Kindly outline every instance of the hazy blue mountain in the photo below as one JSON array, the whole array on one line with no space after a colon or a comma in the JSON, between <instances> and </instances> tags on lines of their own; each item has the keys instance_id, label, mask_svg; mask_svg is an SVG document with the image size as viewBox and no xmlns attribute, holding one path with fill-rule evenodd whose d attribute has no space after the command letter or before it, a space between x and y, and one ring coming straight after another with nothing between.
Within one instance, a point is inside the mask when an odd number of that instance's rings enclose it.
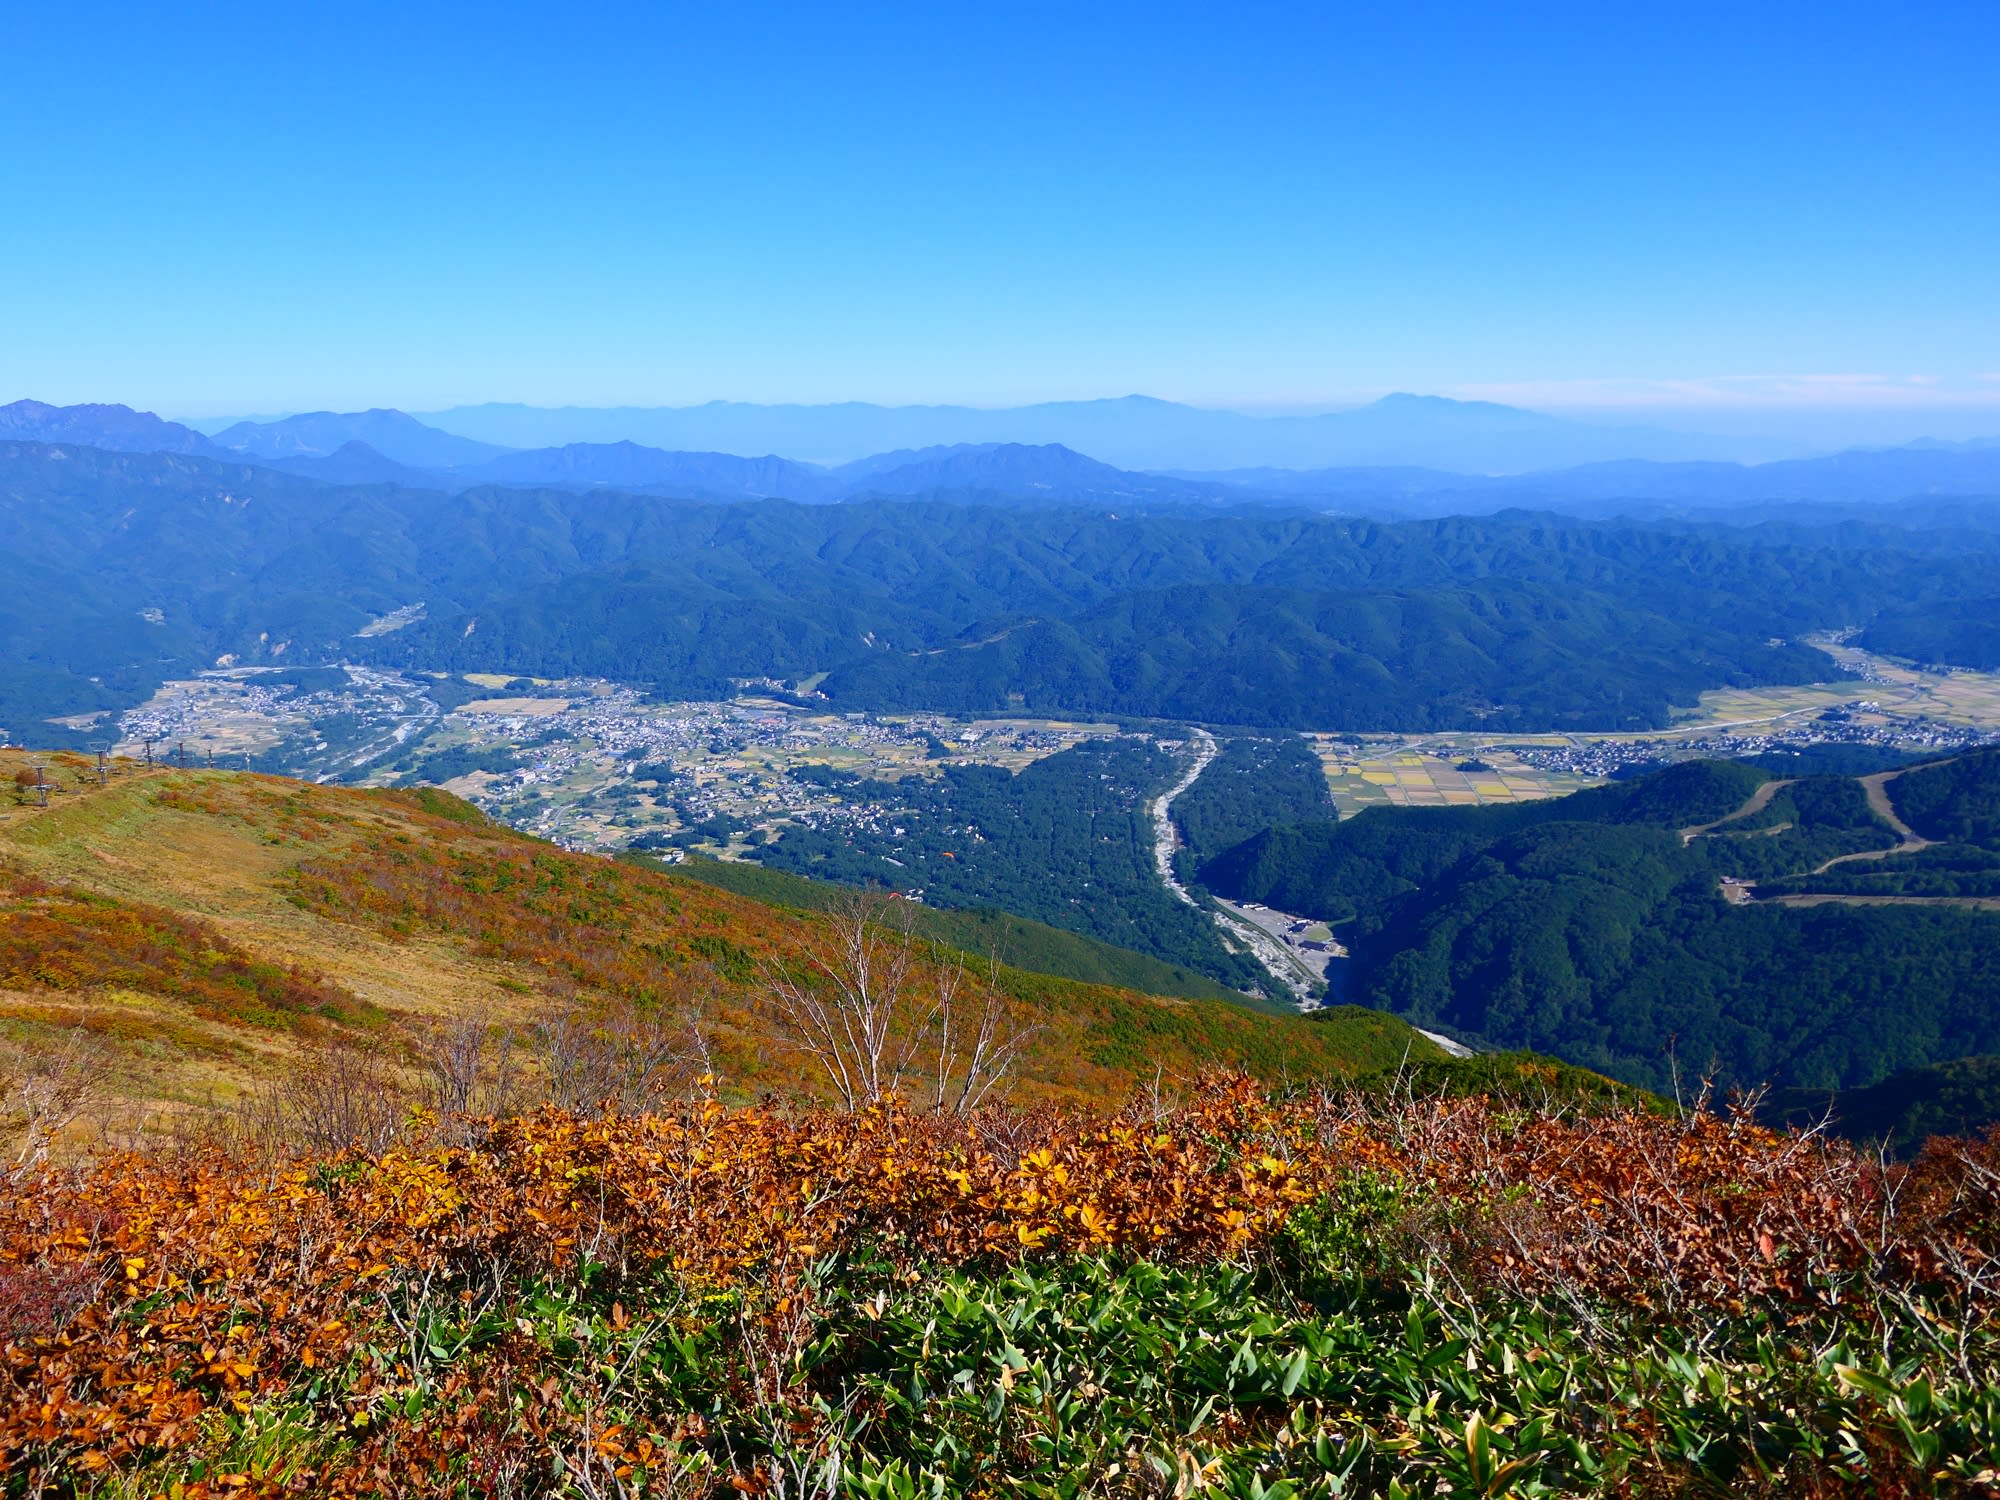
<instances>
[{"instance_id":1,"label":"hazy blue mountain","mask_svg":"<svg viewBox=\"0 0 2000 1500\"><path fill-rule=\"evenodd\" d=\"M263 425L277 422L298 413L286 411L276 411L262 414L245 413L230 415L199 417L184 416L173 420L206 436L210 436L239 424Z\"/></svg>"},{"instance_id":2,"label":"hazy blue mountain","mask_svg":"<svg viewBox=\"0 0 2000 1500\"><path fill-rule=\"evenodd\" d=\"M1499 494L1521 489L1529 482L1525 477L1496 478L1416 466L1346 466L1312 469L1294 469L1266 465L1217 471L1169 470L1167 476L1199 483L1223 484L1246 492L1313 499L1420 497L1446 493Z\"/></svg>"},{"instance_id":3,"label":"hazy blue mountain","mask_svg":"<svg viewBox=\"0 0 2000 1500\"><path fill-rule=\"evenodd\" d=\"M393 461L420 468L447 468L480 463L498 457L510 450L504 446L482 442L431 427L399 410L378 408L354 413L313 412L296 415L268 423L241 422L214 434L212 441L220 447L253 459L331 455L350 442L361 442Z\"/></svg>"},{"instance_id":4,"label":"hazy blue mountain","mask_svg":"<svg viewBox=\"0 0 2000 1500\"><path fill-rule=\"evenodd\" d=\"M847 486L849 493L877 495L984 494L1053 501L1153 502L1212 501L1230 496L1225 487L1121 470L1060 445L997 444L929 450L929 455L898 466L880 466L889 454L835 471L838 479L862 470Z\"/></svg>"},{"instance_id":5,"label":"hazy blue mountain","mask_svg":"<svg viewBox=\"0 0 2000 1500\"><path fill-rule=\"evenodd\" d=\"M667 451L630 443L580 443L508 453L483 463L447 469L403 465L356 441L329 455L298 455L257 460L270 468L335 483L391 483L456 493L482 486L575 490L603 490L695 500L788 499L806 503L828 503L870 496L951 496L1116 504L1218 502L1243 498L1229 487L1124 471L1058 445L962 445L879 455L833 471L772 456L746 458L720 453Z\"/></svg>"},{"instance_id":6,"label":"hazy blue mountain","mask_svg":"<svg viewBox=\"0 0 2000 1500\"><path fill-rule=\"evenodd\" d=\"M1592 498L1649 498L1715 503L1756 500L1790 500L1847 503L1895 500L1924 495L2000 494L2000 447L1928 444L1876 450L1855 450L1832 455L1749 466L1719 463L1654 464L1626 461L1586 466L1555 475L1528 476L1534 486L1555 494Z\"/></svg>"},{"instance_id":7,"label":"hazy blue mountain","mask_svg":"<svg viewBox=\"0 0 2000 1500\"><path fill-rule=\"evenodd\" d=\"M226 456L198 432L150 413L115 404L88 404L59 407L32 400L22 400L0 407L0 440L81 444L113 452L163 452L194 453L217 457Z\"/></svg>"},{"instance_id":8,"label":"hazy blue mountain","mask_svg":"<svg viewBox=\"0 0 2000 1500\"><path fill-rule=\"evenodd\" d=\"M1657 428L1594 426L1491 403L1398 394L1357 409L1314 415L1259 416L1199 408L1143 396L989 410L957 406L773 405L721 402L681 408L545 408L492 404L424 414L424 420L467 437L524 448L625 440L659 447L745 454L782 453L802 461L839 465L889 450L968 444L1061 444L1126 470L1221 469L1252 466L1417 465L1479 473L1516 473L1618 458L1665 460L1769 458L1781 450L1759 439L1698 437Z\"/></svg>"},{"instance_id":9,"label":"hazy blue mountain","mask_svg":"<svg viewBox=\"0 0 2000 1500\"><path fill-rule=\"evenodd\" d=\"M1664 463L1627 459L1524 474L1485 476L1411 467L1288 470L1266 466L1218 472L1176 471L1178 478L1235 486L1246 491L1346 503L1409 502L1388 508L1398 513L1473 513L1509 507L1578 503L1648 502L1695 511L1768 502L1868 505L1933 496L2000 496L2000 443L1923 443L1888 449L1861 449L1825 456L1752 465L1718 462Z\"/></svg>"},{"instance_id":10,"label":"hazy blue mountain","mask_svg":"<svg viewBox=\"0 0 2000 1500\"><path fill-rule=\"evenodd\" d=\"M335 484L392 484L406 487L460 489L464 484L447 473L396 462L362 441L347 442L330 454L308 454L258 460L259 466Z\"/></svg>"},{"instance_id":11,"label":"hazy blue mountain","mask_svg":"<svg viewBox=\"0 0 2000 1500\"><path fill-rule=\"evenodd\" d=\"M1002 445L996 443L938 444L920 449L899 449L878 453L837 466L830 471L835 480L846 486L854 486L874 476L910 466L988 451Z\"/></svg>"},{"instance_id":12,"label":"hazy blue mountain","mask_svg":"<svg viewBox=\"0 0 2000 1500\"><path fill-rule=\"evenodd\" d=\"M823 469L773 456L746 458L724 453L667 451L627 441L608 443L576 443L509 454L457 470L457 485L482 484L620 488L706 499L777 498L811 501L835 498L838 488Z\"/></svg>"}]
</instances>

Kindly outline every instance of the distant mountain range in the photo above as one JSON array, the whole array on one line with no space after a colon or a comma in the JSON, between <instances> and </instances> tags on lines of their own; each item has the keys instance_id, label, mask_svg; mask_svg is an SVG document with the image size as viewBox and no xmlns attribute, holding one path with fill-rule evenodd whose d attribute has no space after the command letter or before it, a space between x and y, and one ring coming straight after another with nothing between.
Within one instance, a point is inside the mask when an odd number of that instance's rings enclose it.
<instances>
[{"instance_id":1,"label":"distant mountain range","mask_svg":"<svg viewBox=\"0 0 2000 1500\"><path fill-rule=\"evenodd\" d=\"M1774 502L1867 505L1922 496L1965 495L2000 496L2000 442L1983 440L1963 443L1920 442L1896 448L1861 450L1753 465L1716 462L1662 463L1628 459L1518 475L1482 476L1415 467L1338 468L1291 471L1268 467L1215 472L1180 472L1190 482L1228 485L1245 494L1294 497L1380 508L1402 515L1474 513L1515 506L1574 508L1571 502L1642 503L1696 510Z\"/></svg>"},{"instance_id":2,"label":"distant mountain range","mask_svg":"<svg viewBox=\"0 0 2000 1500\"><path fill-rule=\"evenodd\" d=\"M485 462L508 453L507 447L462 437L426 424L399 410L379 408L357 413L316 412L265 422L239 422L211 435L210 440L219 447L247 457L271 459L330 456L351 443L361 443L397 463L422 468L448 469Z\"/></svg>"},{"instance_id":3,"label":"distant mountain range","mask_svg":"<svg viewBox=\"0 0 2000 1500\"><path fill-rule=\"evenodd\" d=\"M1774 530L1586 523L1544 513L1392 523L1272 506L966 504L938 479L1068 472L1072 484L1135 482L1062 450L998 449L924 457L862 480L928 486L931 496L806 505L774 500L714 503L593 488L337 486L235 458L105 450L78 443L0 442L0 524L28 540L0 568L0 638L17 644L0 682L0 725L85 736L105 729L49 722L120 711L192 669L358 661L431 670L551 677L595 675L697 699L726 696L745 680L805 684L846 711L1101 713L1228 724L1408 730L1498 726L1655 728L1709 687L1818 680L1833 670L1820 654L1779 642L1906 608L1991 600L2000 533L1940 536L1884 525Z\"/></svg>"},{"instance_id":4,"label":"distant mountain range","mask_svg":"<svg viewBox=\"0 0 2000 1500\"><path fill-rule=\"evenodd\" d=\"M1127 470L1218 469L1258 465L1292 468L1415 464L1475 473L1514 473L1615 459L1756 461L1799 454L1797 447L1756 439L1705 437L1650 427L1595 426L1499 404L1396 393L1356 410L1310 415L1257 416L1195 407L1143 396L993 409L954 406L764 405L720 401L687 408L540 408L495 403L416 415L447 432L517 448L627 440L661 448L755 454L771 452L835 466L886 450L997 443L1066 446Z\"/></svg>"},{"instance_id":5,"label":"distant mountain range","mask_svg":"<svg viewBox=\"0 0 2000 1500\"><path fill-rule=\"evenodd\" d=\"M485 486L617 491L705 501L775 498L827 504L867 497L912 496L1120 506L1280 504L1389 518L1489 513L1509 508L1552 509L1587 515L1733 515L1750 518L1759 506L1867 507L1919 497L2000 497L2000 441L1935 442L1757 464L1624 458L1520 473L1467 473L1437 464L1354 464L1300 469L1274 465L1147 472L1120 467L1056 441L965 442L890 449L832 467L781 456L652 447L627 437L517 449L438 429L401 411L323 412L225 427L211 435L118 405L57 407L26 400L0 408L0 440L71 443L124 452L173 452L252 464L334 484L383 484L456 493ZM1394 397L1342 418L1367 418L1378 434L1440 421L1502 441L1560 422L1510 407ZM1096 407L1229 416L1137 399L1022 409L1040 413ZM834 408L742 408L824 414ZM910 408L933 414L962 408Z\"/></svg>"},{"instance_id":6,"label":"distant mountain range","mask_svg":"<svg viewBox=\"0 0 2000 1500\"><path fill-rule=\"evenodd\" d=\"M1213 504L1240 503L1244 497L1228 485L1122 471L1056 445L975 445L888 455L832 470L771 456L749 459L721 453L670 452L629 443L577 444L512 453L457 469L426 469L398 462L357 440L323 456L298 456L260 460L264 467L337 484L380 483L453 492L488 487L610 491L706 501L778 498L807 503L835 503L870 497L923 496L1013 500L1044 503Z\"/></svg>"},{"instance_id":7,"label":"distant mountain range","mask_svg":"<svg viewBox=\"0 0 2000 1500\"><path fill-rule=\"evenodd\" d=\"M0 441L75 443L111 451L196 453L219 458L225 452L196 430L122 405L88 404L58 407L32 400L22 400L0 407Z\"/></svg>"}]
</instances>

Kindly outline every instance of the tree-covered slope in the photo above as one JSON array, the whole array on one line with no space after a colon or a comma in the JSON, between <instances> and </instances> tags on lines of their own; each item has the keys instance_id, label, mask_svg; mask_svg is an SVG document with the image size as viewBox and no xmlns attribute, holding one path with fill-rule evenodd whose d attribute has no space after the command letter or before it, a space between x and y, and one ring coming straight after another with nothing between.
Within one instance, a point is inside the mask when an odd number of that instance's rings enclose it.
<instances>
[{"instance_id":1,"label":"tree-covered slope","mask_svg":"<svg viewBox=\"0 0 2000 1500\"><path fill-rule=\"evenodd\" d=\"M1967 753L1946 762L1905 771L1886 784L1897 813L1920 835L1935 841L1965 843L2000 853L2000 749L1982 749Z\"/></svg>"},{"instance_id":2,"label":"tree-covered slope","mask_svg":"<svg viewBox=\"0 0 2000 1500\"><path fill-rule=\"evenodd\" d=\"M1780 904L1787 899L1895 878L1938 851L1859 861L1897 846L1897 835L1877 817L1859 780L1826 774L1773 783L1768 772L1737 762L1695 762L1544 803L1465 809L1373 809L1345 822L1268 830L1206 865L1202 877L1223 893L1341 922L1352 952L1345 993L1493 1046L1534 1048L1657 1090L1712 1071L1725 1082L1830 1088L1869 1085L1899 1069L1992 1050L2000 1043L2000 912L1927 904ZM1917 777L1912 802L1942 818L1980 806L1981 760L1903 772L1889 787ZM1719 890L1723 875L1755 883L1756 901L1728 901ZM1959 894L1905 887L1896 894Z\"/></svg>"},{"instance_id":3,"label":"tree-covered slope","mask_svg":"<svg viewBox=\"0 0 2000 1500\"><path fill-rule=\"evenodd\" d=\"M1977 1136L2000 1120L2000 1056L1974 1056L1903 1071L1870 1086L1848 1090L1798 1089L1778 1091L1769 1098L1763 1115L1771 1121L1801 1128L1825 1121L1835 1132L1868 1146L1883 1141L1896 1156L1913 1157L1932 1136Z\"/></svg>"},{"instance_id":4,"label":"tree-covered slope","mask_svg":"<svg viewBox=\"0 0 2000 1500\"><path fill-rule=\"evenodd\" d=\"M1187 854L1197 865L1266 828L1331 818L1335 812L1324 768L1310 743L1296 735L1269 738L1239 737L1222 742L1215 757L1194 784L1174 800L1171 811Z\"/></svg>"},{"instance_id":5,"label":"tree-covered slope","mask_svg":"<svg viewBox=\"0 0 2000 1500\"><path fill-rule=\"evenodd\" d=\"M430 669L603 674L693 696L724 691L735 678L816 676L842 706L1039 704L1280 726L1322 715L1369 725L1653 722L1665 704L1729 682L1800 680L1832 672L1823 656L1769 643L1905 605L1988 595L1993 554L1810 531L1776 537L1509 514L1394 524L1274 512L1121 515L1094 509L876 501L846 505L706 504L660 496L478 488L456 495L385 485L342 486L202 457L0 442L0 522L36 543L0 557L0 629L34 647L8 684L10 727L130 701L164 676L233 656L245 663L351 658ZM422 615L396 631L358 637L370 620L421 603Z\"/></svg>"},{"instance_id":6,"label":"tree-covered slope","mask_svg":"<svg viewBox=\"0 0 2000 1500\"><path fill-rule=\"evenodd\" d=\"M1236 993L1190 968L992 908L950 909L925 907L914 913L917 931L975 957L990 955L1009 968L1163 996L1240 1000ZM851 896L851 888L748 862L691 857L670 867L674 875L714 885L763 903L815 911L829 910ZM652 857L640 854L628 857L648 861Z\"/></svg>"},{"instance_id":7,"label":"tree-covered slope","mask_svg":"<svg viewBox=\"0 0 2000 1500\"><path fill-rule=\"evenodd\" d=\"M1830 673L1822 653L1770 641L1736 623L1693 623L1574 588L1484 579L1453 589L1314 592L1289 588L1201 585L1128 593L1067 620L1036 620L998 628L950 649L872 653L834 671L822 687L830 696L903 709L1104 713L1228 723L1414 731L1475 725L1496 730L1548 727L1662 727L1673 704L1691 702L1708 687L1812 680Z\"/></svg>"},{"instance_id":8,"label":"tree-covered slope","mask_svg":"<svg viewBox=\"0 0 2000 1500\"><path fill-rule=\"evenodd\" d=\"M758 856L773 869L858 886L875 885L918 894L926 904L948 908L996 908L1194 970L1237 991L1254 992L1271 984L1254 960L1225 948L1207 914L1176 900L1157 877L1147 801L1170 781L1182 762L1149 739L1125 736L1081 744L1034 762L1016 774L990 766L954 766L935 778L844 781L842 814L786 831Z\"/></svg>"},{"instance_id":9,"label":"tree-covered slope","mask_svg":"<svg viewBox=\"0 0 2000 1500\"><path fill-rule=\"evenodd\" d=\"M2000 669L2000 597L1987 597L1887 609L1862 632L1857 642L1867 649L1924 662L1987 670Z\"/></svg>"},{"instance_id":10,"label":"tree-covered slope","mask_svg":"<svg viewBox=\"0 0 2000 1500\"><path fill-rule=\"evenodd\" d=\"M1658 1090L1711 1073L1726 1084L1843 1087L1870 1084L1900 1069L2000 1049L2000 917L1948 907L1733 904L1721 900L1706 852L1667 831L1556 822L1504 839L1397 902L1356 950L1358 993L1423 1025L1438 1025L1499 1045L1535 1048Z\"/></svg>"},{"instance_id":11,"label":"tree-covered slope","mask_svg":"<svg viewBox=\"0 0 2000 1500\"><path fill-rule=\"evenodd\" d=\"M1267 829L1204 864L1199 872L1202 883L1222 895L1334 921L1374 916L1396 895L1427 884L1467 857L1513 832L1553 821L1581 821L1681 829L1712 822L1738 810L1769 776L1739 762L1689 762L1640 778L1588 790L1560 799L1467 808L1370 808L1349 819Z\"/></svg>"}]
</instances>

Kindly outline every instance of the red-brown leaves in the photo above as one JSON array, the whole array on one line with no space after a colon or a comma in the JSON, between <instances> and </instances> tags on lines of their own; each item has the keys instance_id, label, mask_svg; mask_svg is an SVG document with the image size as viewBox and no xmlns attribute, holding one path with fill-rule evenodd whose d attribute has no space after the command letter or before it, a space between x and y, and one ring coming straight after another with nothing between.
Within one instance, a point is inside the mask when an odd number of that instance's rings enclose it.
<instances>
[{"instance_id":1,"label":"red-brown leaves","mask_svg":"<svg viewBox=\"0 0 2000 1500\"><path fill-rule=\"evenodd\" d=\"M0 868L0 987L66 992L100 988L125 988L185 1001L204 1013L232 1019L257 1009L301 1016L358 1014L363 1008L352 994L316 975L250 957L207 923L142 903L118 901Z\"/></svg>"},{"instance_id":2,"label":"red-brown leaves","mask_svg":"<svg viewBox=\"0 0 2000 1500\"><path fill-rule=\"evenodd\" d=\"M419 1380L406 1333L423 1298L465 1303L593 1261L624 1277L664 1272L696 1289L746 1286L780 1316L808 1261L854 1251L904 1270L1087 1251L1194 1263L1259 1255L1291 1213L1362 1169L1402 1187L1410 1235L1469 1275L1506 1287L1715 1316L1759 1305L1805 1312L1881 1288L1987 1320L2000 1231L2000 1143L1938 1148L1909 1170L1889 1169L1843 1147L1716 1117L1519 1118L1483 1101L1273 1100L1242 1079L1208 1082L1184 1107L1101 1116L1046 1110L964 1118L884 1107L853 1116L694 1104L673 1115L586 1119L552 1110L482 1126L469 1148L423 1143L266 1169L220 1153L104 1160L80 1177L49 1175L0 1202L0 1465L39 1470L124 1466L206 1441L215 1417L274 1403L312 1406L324 1427L356 1435L340 1472L293 1471L284 1483L322 1493L421 1490L408 1466L449 1459L475 1470L511 1461L488 1417L509 1410L538 1442L572 1418L534 1340L508 1332L428 1379L420 1418L389 1417Z\"/></svg>"}]
</instances>

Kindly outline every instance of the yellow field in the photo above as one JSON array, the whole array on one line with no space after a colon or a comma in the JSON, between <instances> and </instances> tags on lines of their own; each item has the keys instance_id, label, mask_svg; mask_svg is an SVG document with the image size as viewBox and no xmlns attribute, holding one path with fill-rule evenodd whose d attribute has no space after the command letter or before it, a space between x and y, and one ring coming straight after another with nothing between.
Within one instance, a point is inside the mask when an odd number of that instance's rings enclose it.
<instances>
[{"instance_id":1,"label":"yellow field","mask_svg":"<svg viewBox=\"0 0 2000 1500\"><path fill-rule=\"evenodd\" d=\"M1369 806L1466 806L1526 801L1569 793L1591 783L1590 778L1542 770L1525 763L1511 750L1488 746L1478 749L1447 747L1441 755L1396 745L1355 747L1320 736L1318 748L1337 809L1345 816ZM1472 758L1484 763L1488 770L1462 771L1456 767Z\"/></svg>"}]
</instances>

